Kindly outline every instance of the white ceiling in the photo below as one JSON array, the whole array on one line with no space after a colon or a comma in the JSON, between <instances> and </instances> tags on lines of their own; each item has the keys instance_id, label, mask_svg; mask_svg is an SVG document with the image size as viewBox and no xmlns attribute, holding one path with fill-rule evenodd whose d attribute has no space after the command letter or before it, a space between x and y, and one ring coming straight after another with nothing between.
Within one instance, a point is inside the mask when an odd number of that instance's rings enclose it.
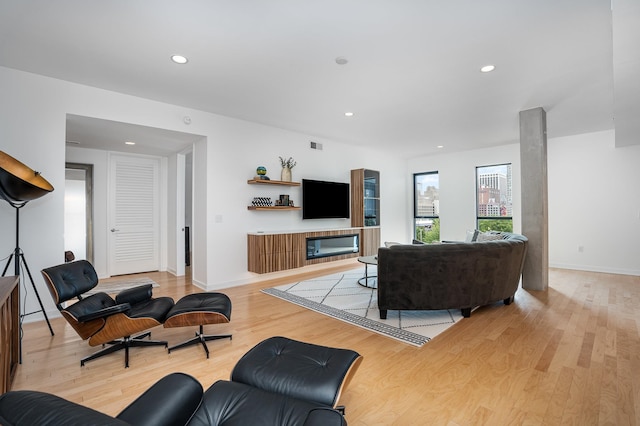
<instances>
[{"instance_id":1,"label":"white ceiling","mask_svg":"<svg viewBox=\"0 0 640 426\"><path fill-rule=\"evenodd\" d=\"M624 134L640 135L633 111L638 111L640 62L636 27L640 27L638 0L616 0L613 30L610 0L221 0L108 0L0 0L0 65L65 80L301 132L310 136L360 145L386 147L406 156L436 153L440 144L446 152L513 143L519 140L518 111L542 106L547 112L549 138L609 129L619 125L628 124ZM90 137L94 120L70 116L68 139ZM188 65L176 65L168 59L176 53L189 57ZM478 72L481 66L495 63L496 71L485 74ZM337 56L349 59L346 65L335 64ZM110 131L109 121L95 135ZM181 150L186 140L181 139L172 149ZM344 111L354 111L354 117L344 117ZM75 129L74 122L85 126Z\"/></svg>"},{"instance_id":2,"label":"white ceiling","mask_svg":"<svg viewBox=\"0 0 640 426\"><path fill-rule=\"evenodd\" d=\"M167 156L177 152L188 151L193 143L203 138L204 136L150 127L75 115L67 114L66 123L66 138L67 146L72 147L107 150L150 155ZM134 146L125 145L125 142L135 142Z\"/></svg>"}]
</instances>

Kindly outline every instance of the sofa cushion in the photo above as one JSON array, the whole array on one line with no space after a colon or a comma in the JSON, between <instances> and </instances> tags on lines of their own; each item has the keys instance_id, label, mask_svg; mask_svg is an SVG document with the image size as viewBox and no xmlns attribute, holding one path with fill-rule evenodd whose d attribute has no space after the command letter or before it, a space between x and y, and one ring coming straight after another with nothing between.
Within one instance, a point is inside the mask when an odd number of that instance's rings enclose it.
<instances>
[{"instance_id":1,"label":"sofa cushion","mask_svg":"<svg viewBox=\"0 0 640 426\"><path fill-rule=\"evenodd\" d=\"M479 232L479 230L475 229L471 230L467 230L466 234L465 243L475 242L477 239Z\"/></svg>"},{"instance_id":2,"label":"sofa cushion","mask_svg":"<svg viewBox=\"0 0 640 426\"><path fill-rule=\"evenodd\" d=\"M494 232L488 231L490 232L479 232L475 241L479 242L492 241L505 239L505 235L503 235L503 233L498 232Z\"/></svg>"}]
</instances>

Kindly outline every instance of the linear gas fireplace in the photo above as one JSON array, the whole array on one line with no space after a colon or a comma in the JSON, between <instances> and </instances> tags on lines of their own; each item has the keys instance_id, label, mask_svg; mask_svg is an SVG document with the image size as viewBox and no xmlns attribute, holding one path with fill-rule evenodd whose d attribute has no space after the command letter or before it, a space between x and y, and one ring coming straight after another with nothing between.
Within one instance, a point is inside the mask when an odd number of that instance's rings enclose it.
<instances>
[{"instance_id":1,"label":"linear gas fireplace","mask_svg":"<svg viewBox=\"0 0 640 426\"><path fill-rule=\"evenodd\" d=\"M311 259L341 255L355 253L359 253L359 234L352 234L350 235L329 236L311 237L306 238L307 260Z\"/></svg>"}]
</instances>

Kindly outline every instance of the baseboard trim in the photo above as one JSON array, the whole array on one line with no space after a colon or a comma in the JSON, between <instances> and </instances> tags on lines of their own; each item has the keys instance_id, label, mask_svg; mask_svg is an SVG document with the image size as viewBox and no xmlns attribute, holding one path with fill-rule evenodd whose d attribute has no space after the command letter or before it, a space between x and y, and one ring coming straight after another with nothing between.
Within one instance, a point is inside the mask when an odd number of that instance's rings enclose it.
<instances>
[{"instance_id":1,"label":"baseboard trim","mask_svg":"<svg viewBox=\"0 0 640 426\"><path fill-rule=\"evenodd\" d=\"M549 266L550 267L562 269L577 270L589 272L594 272L614 274L621 275L640 276L640 270L623 269L598 266L592 266L578 265L558 263L550 263Z\"/></svg>"}]
</instances>

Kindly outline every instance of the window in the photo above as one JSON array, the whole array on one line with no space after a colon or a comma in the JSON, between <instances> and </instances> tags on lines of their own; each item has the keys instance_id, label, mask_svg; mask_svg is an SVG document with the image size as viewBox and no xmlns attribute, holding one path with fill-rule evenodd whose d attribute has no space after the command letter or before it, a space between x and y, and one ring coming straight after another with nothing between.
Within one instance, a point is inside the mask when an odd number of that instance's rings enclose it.
<instances>
[{"instance_id":1,"label":"window","mask_svg":"<svg viewBox=\"0 0 640 426\"><path fill-rule=\"evenodd\" d=\"M438 172L428 172L424 173L414 174L414 239L425 242L440 242L439 197L439 177Z\"/></svg>"},{"instance_id":2,"label":"window","mask_svg":"<svg viewBox=\"0 0 640 426\"><path fill-rule=\"evenodd\" d=\"M476 167L477 209L477 228L482 232L490 231L513 232L512 210L512 169L511 164L500 164L498 165Z\"/></svg>"}]
</instances>

